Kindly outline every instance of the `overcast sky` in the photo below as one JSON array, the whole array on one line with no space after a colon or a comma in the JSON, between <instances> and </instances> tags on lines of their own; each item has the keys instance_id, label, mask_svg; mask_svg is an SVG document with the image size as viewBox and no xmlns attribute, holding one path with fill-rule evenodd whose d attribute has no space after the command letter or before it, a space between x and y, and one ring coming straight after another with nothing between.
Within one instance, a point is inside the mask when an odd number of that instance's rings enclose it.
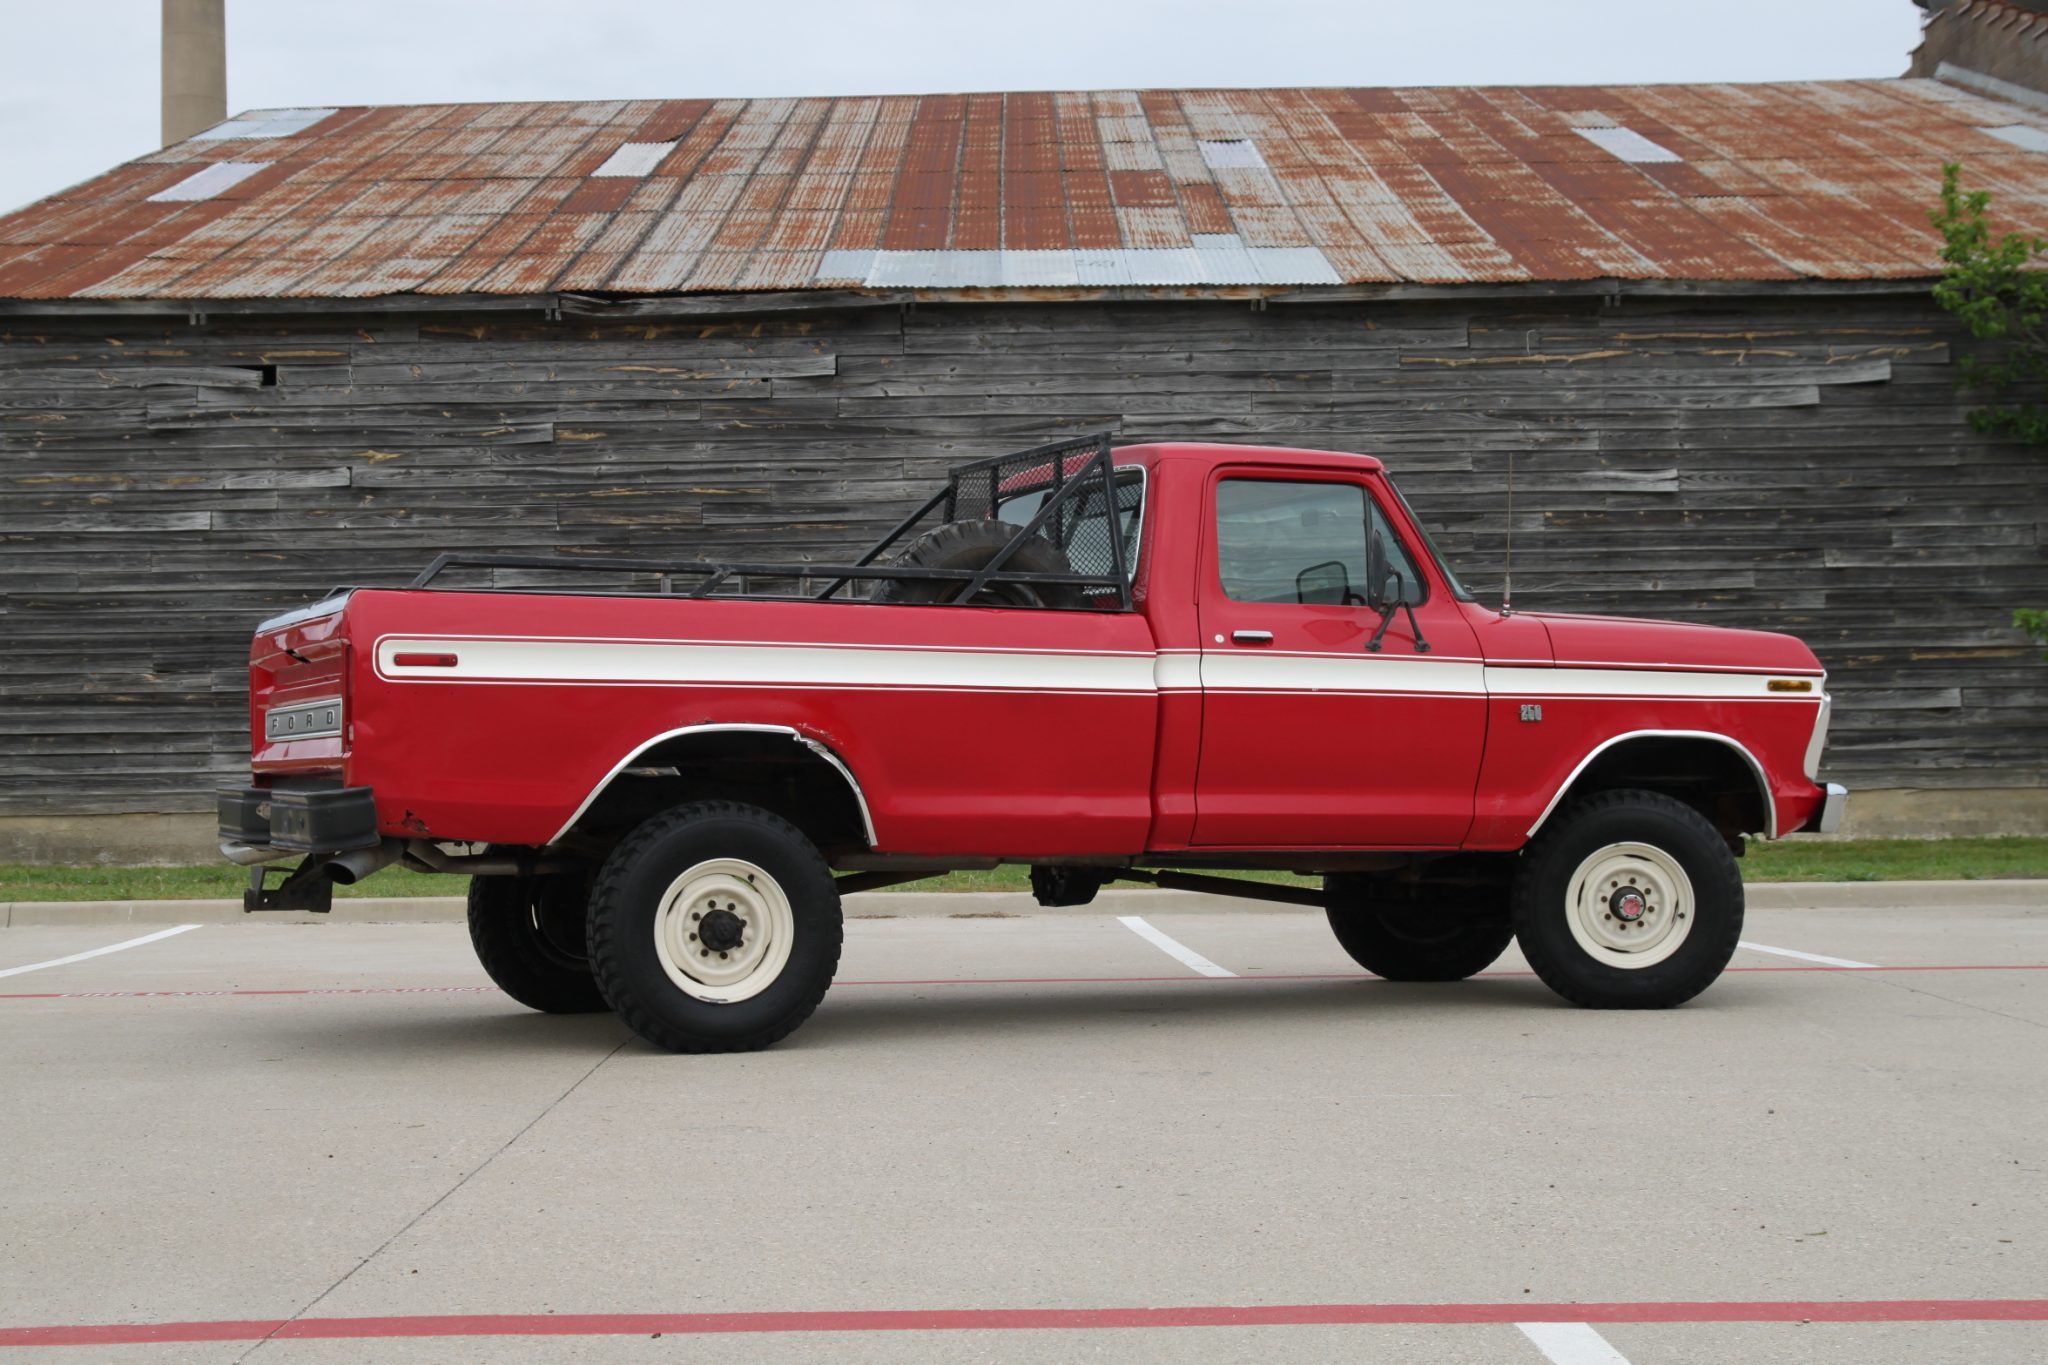
<instances>
[{"instance_id":1,"label":"overcast sky","mask_svg":"<svg viewBox=\"0 0 2048 1365\"><path fill-rule=\"evenodd\" d=\"M228 107L643 97L750 96L1126 87L1701 82L1897 76L1917 40L1919 11L1910 0L1197 0L1035 0L1025 5L956 0L228 0ZM8 58L0 95L0 211L21 205L157 147L159 127L159 0L0 0L0 49Z\"/></svg>"}]
</instances>

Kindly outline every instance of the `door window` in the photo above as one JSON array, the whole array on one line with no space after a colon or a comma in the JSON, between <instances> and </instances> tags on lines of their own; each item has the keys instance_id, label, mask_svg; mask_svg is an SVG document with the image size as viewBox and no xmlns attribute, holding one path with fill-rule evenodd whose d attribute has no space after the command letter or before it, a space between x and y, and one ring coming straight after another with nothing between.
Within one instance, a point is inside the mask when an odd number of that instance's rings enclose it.
<instances>
[{"instance_id":1,"label":"door window","mask_svg":"<svg viewBox=\"0 0 2048 1365\"><path fill-rule=\"evenodd\" d=\"M1359 484L1285 480L1227 479L1219 485L1217 499L1217 540L1220 577L1224 594L1233 600L1263 603L1363 604L1367 587L1368 527L1380 533L1391 567L1413 593L1421 583L1410 558Z\"/></svg>"}]
</instances>

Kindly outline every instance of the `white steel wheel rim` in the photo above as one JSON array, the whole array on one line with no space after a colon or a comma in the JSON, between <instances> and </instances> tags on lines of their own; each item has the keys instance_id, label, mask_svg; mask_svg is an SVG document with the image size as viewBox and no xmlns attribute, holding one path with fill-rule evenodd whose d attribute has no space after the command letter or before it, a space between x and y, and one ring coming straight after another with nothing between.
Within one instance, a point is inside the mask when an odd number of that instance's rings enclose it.
<instances>
[{"instance_id":1,"label":"white steel wheel rim","mask_svg":"<svg viewBox=\"0 0 2048 1365\"><path fill-rule=\"evenodd\" d=\"M1620 842L1590 852L1573 873L1566 891L1566 918L1575 941L1590 956L1604 964L1628 970L1647 968L1668 959L1684 944L1698 916L1691 880L1676 859L1662 849L1643 843Z\"/></svg>"},{"instance_id":2,"label":"white steel wheel rim","mask_svg":"<svg viewBox=\"0 0 2048 1365\"><path fill-rule=\"evenodd\" d=\"M788 897L774 878L759 866L739 859L721 858L702 861L680 874L663 893L654 920L656 956L672 982L693 998L713 1003L733 1003L755 996L777 980L790 955L796 929Z\"/></svg>"}]
</instances>

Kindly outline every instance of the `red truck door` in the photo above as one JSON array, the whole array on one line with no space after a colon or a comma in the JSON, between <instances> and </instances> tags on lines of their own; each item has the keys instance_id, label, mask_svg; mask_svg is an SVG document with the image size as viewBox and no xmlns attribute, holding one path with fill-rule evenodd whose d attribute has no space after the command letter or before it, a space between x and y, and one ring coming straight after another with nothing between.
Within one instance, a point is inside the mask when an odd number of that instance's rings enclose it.
<instances>
[{"instance_id":1,"label":"red truck door","mask_svg":"<svg viewBox=\"0 0 2048 1365\"><path fill-rule=\"evenodd\" d=\"M1261 465L1220 468L1210 480L1197 588L1204 710L1193 843L1213 847L1447 847L1459 845L1471 823L1486 722L1483 671L1474 634L1446 585L1394 529L1367 473L1317 468L1294 470ZM1383 538L1388 564L1410 586L1421 641L1400 612L1375 651L1367 649L1383 617L1366 603L1369 548L1375 530Z\"/></svg>"}]
</instances>

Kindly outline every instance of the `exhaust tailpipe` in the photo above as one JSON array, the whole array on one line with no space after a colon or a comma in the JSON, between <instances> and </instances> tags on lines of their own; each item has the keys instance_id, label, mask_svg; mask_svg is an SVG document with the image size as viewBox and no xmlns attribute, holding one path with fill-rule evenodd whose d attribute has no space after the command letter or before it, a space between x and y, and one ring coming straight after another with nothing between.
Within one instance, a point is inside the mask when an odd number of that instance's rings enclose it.
<instances>
[{"instance_id":1,"label":"exhaust tailpipe","mask_svg":"<svg viewBox=\"0 0 2048 1365\"><path fill-rule=\"evenodd\" d=\"M321 866L321 870L334 884L353 885L377 871L398 861L405 851L404 841L386 839L374 846L338 855Z\"/></svg>"}]
</instances>

